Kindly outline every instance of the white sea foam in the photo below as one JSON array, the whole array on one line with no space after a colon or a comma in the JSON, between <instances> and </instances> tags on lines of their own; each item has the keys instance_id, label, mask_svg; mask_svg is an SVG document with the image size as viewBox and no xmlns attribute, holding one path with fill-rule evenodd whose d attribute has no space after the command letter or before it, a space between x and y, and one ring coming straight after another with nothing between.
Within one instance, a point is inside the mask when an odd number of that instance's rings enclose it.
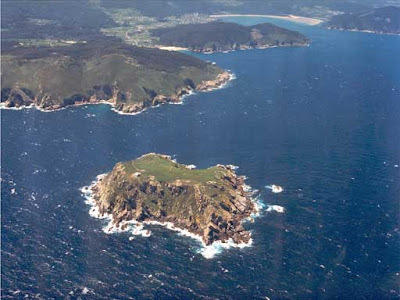
<instances>
[{"instance_id":1,"label":"white sea foam","mask_svg":"<svg viewBox=\"0 0 400 300\"><path fill-rule=\"evenodd\" d=\"M174 102L170 104L183 104L183 101L188 97L192 95L196 94L194 90L188 90L190 91L186 94L182 96L181 97L180 102Z\"/></svg>"},{"instance_id":2,"label":"white sea foam","mask_svg":"<svg viewBox=\"0 0 400 300\"><path fill-rule=\"evenodd\" d=\"M105 219L110 218L110 216L106 214L102 215L100 214L99 209L93 197L92 196L92 187L96 184L106 176L106 174L101 174L96 177L96 180L92 182L89 186L85 186L80 189L80 190L85 198L85 203L91 206L90 210L89 211L90 216L100 219Z\"/></svg>"},{"instance_id":3,"label":"white sea foam","mask_svg":"<svg viewBox=\"0 0 400 300\"><path fill-rule=\"evenodd\" d=\"M251 192L252 190L252 189L249 185L245 184L243 184L242 187L243 187L243 191L247 192Z\"/></svg>"},{"instance_id":4,"label":"white sea foam","mask_svg":"<svg viewBox=\"0 0 400 300\"><path fill-rule=\"evenodd\" d=\"M193 164L189 165L186 165L185 167L190 170L198 168L197 167L197 166Z\"/></svg>"},{"instance_id":5,"label":"white sea foam","mask_svg":"<svg viewBox=\"0 0 400 300\"><path fill-rule=\"evenodd\" d=\"M274 193L279 193L283 192L283 188L282 187L278 185L273 184L271 185L264 186L269 189Z\"/></svg>"},{"instance_id":6,"label":"white sea foam","mask_svg":"<svg viewBox=\"0 0 400 300\"><path fill-rule=\"evenodd\" d=\"M144 229L144 227L142 223L135 222L131 229L131 234L133 235L145 237L149 237L151 235L151 231L147 229Z\"/></svg>"},{"instance_id":7,"label":"white sea foam","mask_svg":"<svg viewBox=\"0 0 400 300\"><path fill-rule=\"evenodd\" d=\"M252 213L251 218L253 219L261 215L261 213L264 209L265 208L265 204L262 202L260 197L258 195L257 197L253 198L253 202L255 206L255 211Z\"/></svg>"},{"instance_id":8,"label":"white sea foam","mask_svg":"<svg viewBox=\"0 0 400 300\"><path fill-rule=\"evenodd\" d=\"M199 248L195 251L202 255L206 258L209 259L213 258L217 254L221 253L224 249L228 249L233 247L236 248L241 248L250 247L253 242L251 238L248 243L243 243L237 244L231 239L225 242L219 241L214 242L210 245L206 245L203 240L201 236L193 233L187 230L176 227L173 223L169 222L149 221L144 221L143 224L153 225L157 225L162 226L170 230L178 232L178 234L184 236L189 237L195 240L199 243Z\"/></svg>"},{"instance_id":9,"label":"white sea foam","mask_svg":"<svg viewBox=\"0 0 400 300\"><path fill-rule=\"evenodd\" d=\"M0 103L0 109L13 110L21 110L31 108L35 107L34 106L34 104L32 104L28 106L12 107L8 107L4 104L6 103Z\"/></svg>"},{"instance_id":10,"label":"white sea foam","mask_svg":"<svg viewBox=\"0 0 400 300\"><path fill-rule=\"evenodd\" d=\"M0 109L13 110L14 110L35 109L46 113L64 110L70 108L78 106L95 105L102 104L106 104L112 106L114 105L104 100L93 103L78 103L71 106L68 106L55 109L47 110L37 106L38 105L32 104L28 106L23 105L17 108L18 107L6 107L4 103L0 103Z\"/></svg>"},{"instance_id":11,"label":"white sea foam","mask_svg":"<svg viewBox=\"0 0 400 300\"><path fill-rule=\"evenodd\" d=\"M239 166L234 165L230 164L225 166L231 169L231 170L235 170L239 169Z\"/></svg>"},{"instance_id":12,"label":"white sea foam","mask_svg":"<svg viewBox=\"0 0 400 300\"><path fill-rule=\"evenodd\" d=\"M112 111L120 115L127 115L132 116L137 115L147 110L147 108L144 108L143 110L136 112L129 113L120 111L115 108L114 106L110 104L112 107L111 106L111 111Z\"/></svg>"},{"instance_id":13,"label":"white sea foam","mask_svg":"<svg viewBox=\"0 0 400 300\"><path fill-rule=\"evenodd\" d=\"M274 211L278 212L279 213L283 213L285 212L285 208L281 206L277 205L268 205L267 211L269 212Z\"/></svg>"},{"instance_id":14,"label":"white sea foam","mask_svg":"<svg viewBox=\"0 0 400 300\"><path fill-rule=\"evenodd\" d=\"M167 104L172 105L183 105L184 104L183 101L178 101L180 102L170 102Z\"/></svg>"},{"instance_id":15,"label":"white sea foam","mask_svg":"<svg viewBox=\"0 0 400 300\"><path fill-rule=\"evenodd\" d=\"M181 235L192 238L202 243L203 243L201 236L190 232L190 231L176 227L172 222L166 222L152 221L148 220L150 221L144 221L143 224L150 225L155 225L162 226L170 230L177 232Z\"/></svg>"},{"instance_id":16,"label":"white sea foam","mask_svg":"<svg viewBox=\"0 0 400 300\"><path fill-rule=\"evenodd\" d=\"M235 248L239 248L241 249L252 246L253 241L250 237L250 240L246 243L242 243L238 244L233 241L234 240L230 239L226 242L217 241L211 244L212 245L205 246L200 249L199 249L198 253L202 254L206 259L210 259L215 257L215 255L220 254L224 249Z\"/></svg>"}]
</instances>

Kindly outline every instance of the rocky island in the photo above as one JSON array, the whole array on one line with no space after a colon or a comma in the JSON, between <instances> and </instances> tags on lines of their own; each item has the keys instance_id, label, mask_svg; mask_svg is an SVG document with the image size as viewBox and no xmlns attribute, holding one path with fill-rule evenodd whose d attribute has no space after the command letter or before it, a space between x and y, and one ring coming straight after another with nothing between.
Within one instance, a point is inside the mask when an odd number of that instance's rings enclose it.
<instances>
[{"instance_id":1,"label":"rocky island","mask_svg":"<svg viewBox=\"0 0 400 300\"><path fill-rule=\"evenodd\" d=\"M100 41L88 44L83 43L60 47L3 47L2 58L2 78L1 101L3 107L14 107L35 106L43 110L56 110L70 105L105 103L112 105L116 111L124 113L137 113L148 107L170 102L180 102L182 97L192 91L205 91L220 87L231 79L231 74L210 63L205 62L195 57L176 52L130 46L116 41L112 43Z\"/></svg>"},{"instance_id":2,"label":"rocky island","mask_svg":"<svg viewBox=\"0 0 400 300\"><path fill-rule=\"evenodd\" d=\"M216 241L227 242L232 241L236 244L247 244L250 240L250 233L244 229L242 222L251 216L257 209L244 182L245 178L235 174L232 167L220 165L206 169L198 169L175 162L169 156L151 153L134 160L116 164L112 171L105 175L90 187L91 196L98 211L99 217L110 216L115 227L124 227L128 221L172 223L174 227L185 230L200 237L205 244L209 245Z\"/></svg>"},{"instance_id":3,"label":"rocky island","mask_svg":"<svg viewBox=\"0 0 400 300\"><path fill-rule=\"evenodd\" d=\"M251 26L245 26L234 23L216 21L216 22L197 24L186 24L173 27L155 29L150 32L159 39L160 45L167 46L185 48L192 51L207 53L249 49L261 49L280 46L307 46L309 43L309 39L301 33L283 28L269 23L264 23Z\"/></svg>"}]
</instances>

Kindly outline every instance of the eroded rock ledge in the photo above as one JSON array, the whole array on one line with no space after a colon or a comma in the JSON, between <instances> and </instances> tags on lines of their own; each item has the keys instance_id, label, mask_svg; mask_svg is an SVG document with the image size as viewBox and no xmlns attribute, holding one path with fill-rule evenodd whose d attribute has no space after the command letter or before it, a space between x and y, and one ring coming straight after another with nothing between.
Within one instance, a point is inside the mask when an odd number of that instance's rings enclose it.
<instances>
[{"instance_id":1,"label":"eroded rock ledge","mask_svg":"<svg viewBox=\"0 0 400 300\"><path fill-rule=\"evenodd\" d=\"M205 244L209 245L216 241L226 242L231 238L236 244L249 243L251 234L243 228L242 222L257 210L244 183L245 177L237 176L231 167L219 165L206 169L193 169L189 166L177 163L168 156L151 153L132 161L116 164L112 171L103 177L91 188L92 196L98 208L100 215L112 215L112 220L116 227L123 227L126 222L134 220L140 222L150 221L167 222L173 223L175 227L186 230L200 236Z\"/></svg>"}]
</instances>

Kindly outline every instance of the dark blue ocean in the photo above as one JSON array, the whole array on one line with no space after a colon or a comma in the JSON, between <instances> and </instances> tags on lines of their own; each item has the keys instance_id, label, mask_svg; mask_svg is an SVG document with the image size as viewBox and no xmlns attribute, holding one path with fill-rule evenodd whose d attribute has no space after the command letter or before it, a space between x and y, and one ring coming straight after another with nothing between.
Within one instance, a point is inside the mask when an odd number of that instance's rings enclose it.
<instances>
[{"instance_id":1,"label":"dark blue ocean","mask_svg":"<svg viewBox=\"0 0 400 300\"><path fill-rule=\"evenodd\" d=\"M165 105L134 116L118 115L105 105L77 107L46 114L34 109L1 111L2 196L1 209L2 291L4 298L55 299L269 299L399 299L400 267L400 102L400 37L351 32L329 31L322 28L273 21L305 33L313 40L309 48L280 48L231 52L226 54L196 55L235 72L237 78L224 89L190 96L180 105ZM148 238L137 237L131 242L128 233L106 235L102 230L105 222L88 216L89 207L79 189L93 181L98 174L108 172L117 162L133 159L149 152L169 154L182 163L206 167L220 163L240 166L237 172L248 177L247 183L260 191L260 200L266 205L279 205L287 210L283 213L263 211L255 221L246 225L252 232L253 247L241 249L227 249L210 260L197 253L198 242L160 227L151 227L152 235ZM284 187L284 193L274 194L264 186L275 183ZM234 19L247 24L263 21L263 19Z\"/></svg>"}]
</instances>

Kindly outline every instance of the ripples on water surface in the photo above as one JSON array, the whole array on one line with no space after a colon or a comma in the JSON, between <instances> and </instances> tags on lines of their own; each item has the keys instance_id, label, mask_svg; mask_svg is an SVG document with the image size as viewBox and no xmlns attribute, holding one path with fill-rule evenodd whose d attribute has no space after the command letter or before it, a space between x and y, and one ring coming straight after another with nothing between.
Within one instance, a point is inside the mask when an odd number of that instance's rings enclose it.
<instances>
[{"instance_id":1,"label":"ripples on water surface","mask_svg":"<svg viewBox=\"0 0 400 300\"><path fill-rule=\"evenodd\" d=\"M399 269L399 191L400 137L400 78L399 37L333 31L289 24L310 36L313 41L310 48L257 50L199 56L234 71L237 77L227 89L187 97L184 105L169 105L147 111L136 116L120 116L105 105L80 107L45 114L35 110L2 111L2 294L17 298L72 298L84 295L86 299L133 298L259 298L376 298L394 298L398 297ZM198 245L195 241L154 226L150 238L137 237L130 242L127 234L104 234L102 221L90 217L79 189L112 168L116 162L134 158L148 152L172 154L179 162L205 167L219 163L239 165L238 173L248 175L248 184L262 192L260 198L264 203L283 206L287 210L282 214L264 211L256 221L247 225L252 231L254 241L253 248L230 249L208 260L196 252ZM284 187L284 193L274 194L264 186L276 183ZM235 19L245 23L261 21L256 19Z\"/></svg>"}]
</instances>

